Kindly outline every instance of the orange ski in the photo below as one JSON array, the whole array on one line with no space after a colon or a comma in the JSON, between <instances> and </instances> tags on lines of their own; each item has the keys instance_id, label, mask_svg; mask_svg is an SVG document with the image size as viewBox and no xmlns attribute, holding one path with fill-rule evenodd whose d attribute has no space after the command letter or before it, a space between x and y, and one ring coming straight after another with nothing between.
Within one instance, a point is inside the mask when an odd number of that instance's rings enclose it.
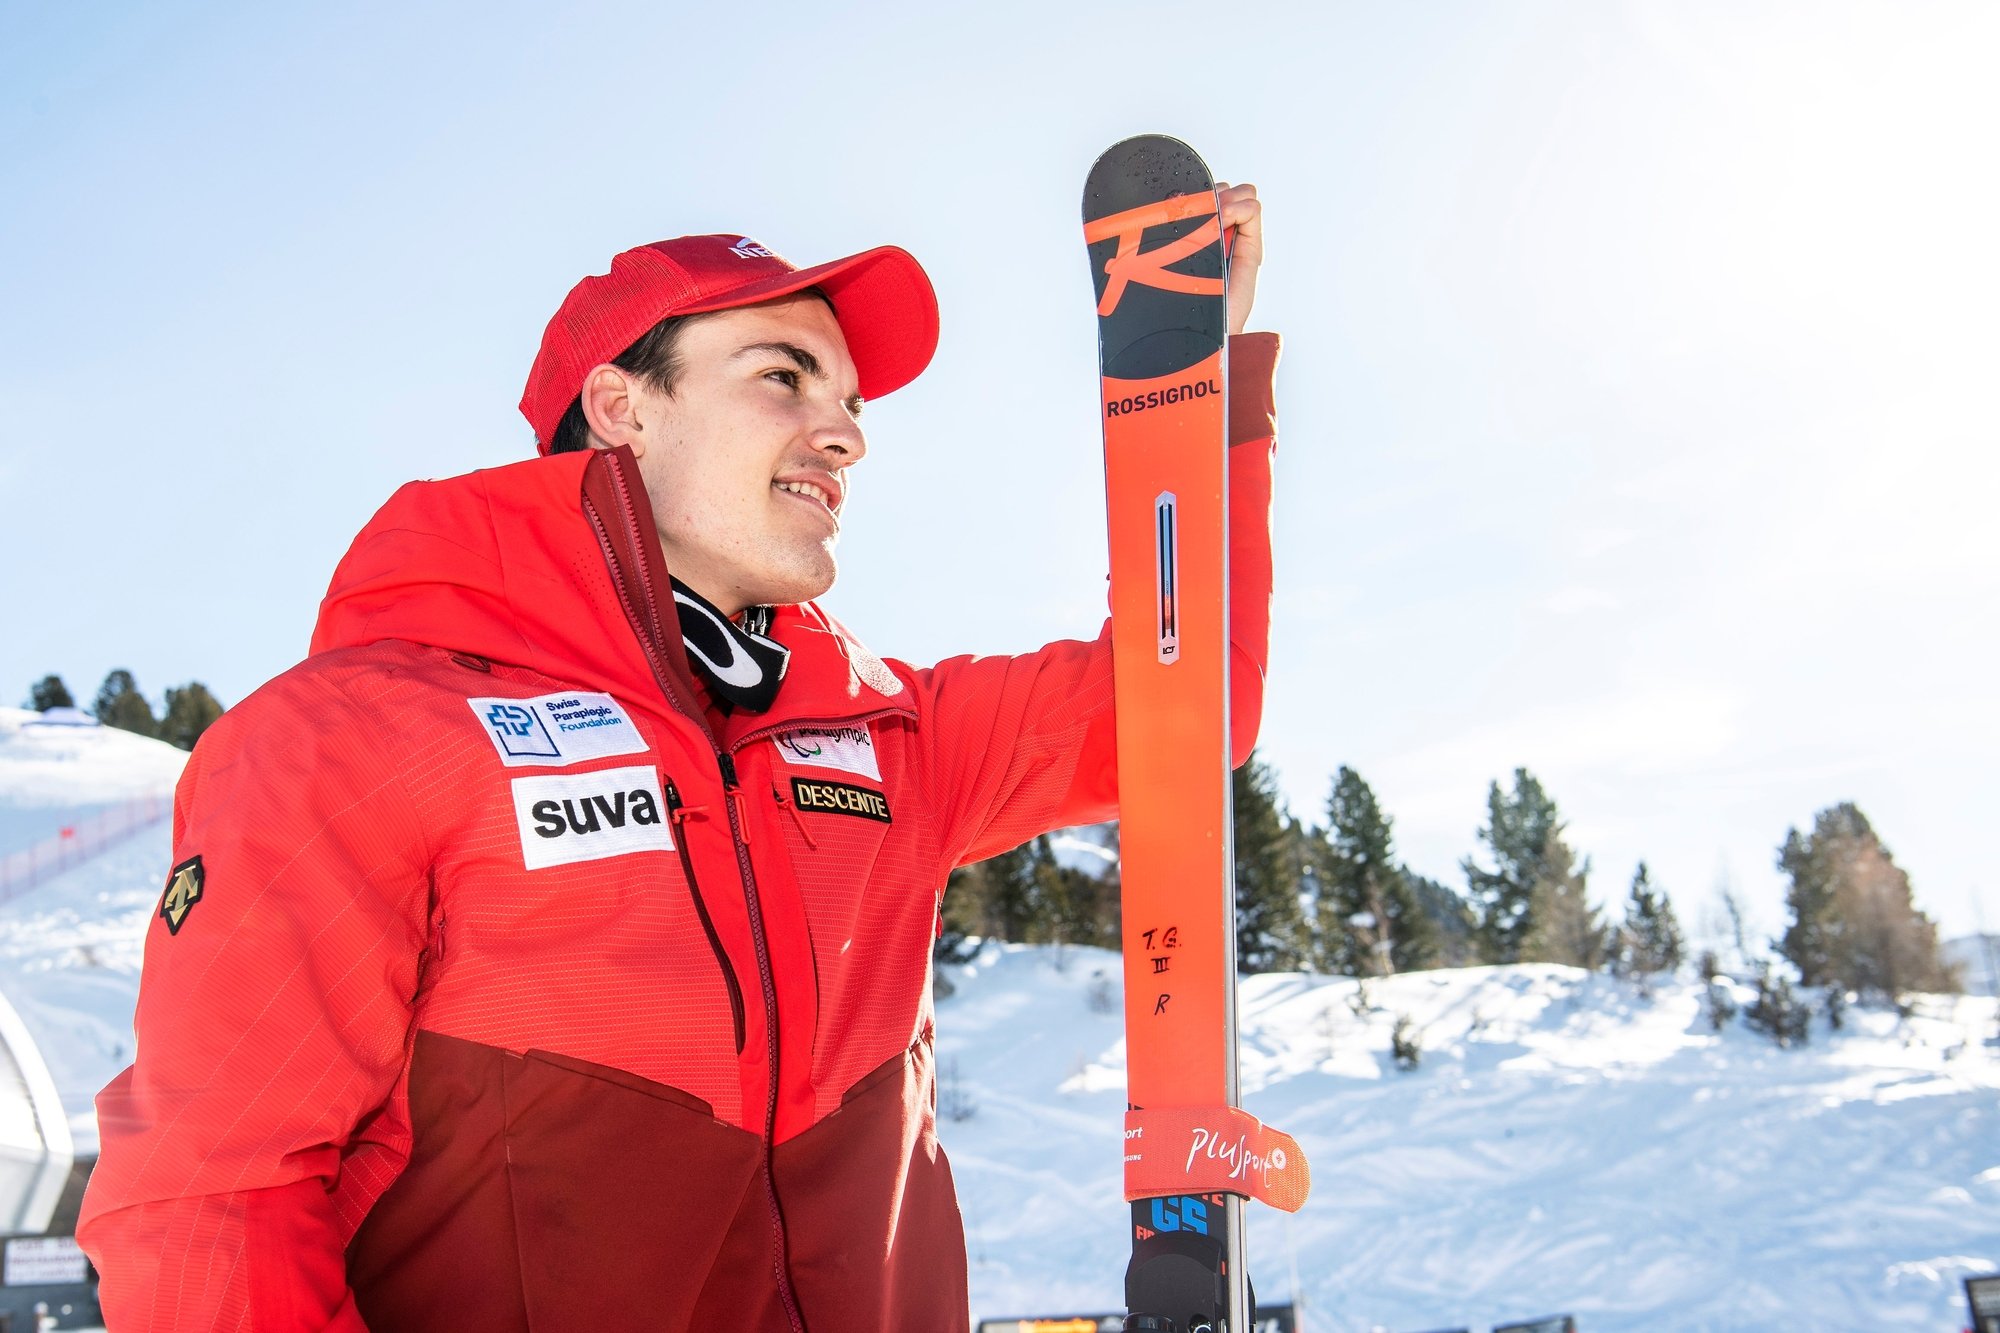
<instances>
[{"instance_id":1,"label":"orange ski","mask_svg":"<svg viewBox=\"0 0 2000 1333\"><path fill-rule=\"evenodd\" d=\"M1256 1196L1294 1210L1304 1201L1307 1168L1296 1143L1237 1110L1235 938L1228 703L1226 265L1215 187L1200 157L1177 140L1149 135L1120 142L1099 159L1086 186L1083 215L1098 300L1118 744L1128 1096L1126 1197L1132 1202L1132 1257L1126 1275L1127 1328L1249 1330L1251 1314L1242 1251L1241 1199Z\"/></svg>"}]
</instances>

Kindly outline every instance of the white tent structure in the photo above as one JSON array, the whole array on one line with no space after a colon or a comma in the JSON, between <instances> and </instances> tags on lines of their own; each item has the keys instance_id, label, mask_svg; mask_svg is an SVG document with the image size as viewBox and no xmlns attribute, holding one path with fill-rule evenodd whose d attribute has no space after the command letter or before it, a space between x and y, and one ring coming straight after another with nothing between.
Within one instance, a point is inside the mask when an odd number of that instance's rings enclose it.
<instances>
[{"instance_id":1,"label":"white tent structure","mask_svg":"<svg viewBox=\"0 0 2000 1333\"><path fill-rule=\"evenodd\" d=\"M0 994L0 1234L38 1233L47 1229L74 1162L74 1145L56 1084L29 1031L5 996Z\"/></svg>"}]
</instances>

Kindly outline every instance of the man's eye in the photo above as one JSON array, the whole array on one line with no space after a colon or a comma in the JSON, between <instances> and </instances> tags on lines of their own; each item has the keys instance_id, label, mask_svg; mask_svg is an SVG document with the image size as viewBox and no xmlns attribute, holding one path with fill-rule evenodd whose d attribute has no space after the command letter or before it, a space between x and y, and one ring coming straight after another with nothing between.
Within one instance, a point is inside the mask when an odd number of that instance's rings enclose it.
<instances>
[{"instance_id":1,"label":"man's eye","mask_svg":"<svg viewBox=\"0 0 2000 1333\"><path fill-rule=\"evenodd\" d=\"M774 369L766 373L766 378L774 379L789 388L797 388L800 381L799 371L787 369Z\"/></svg>"}]
</instances>

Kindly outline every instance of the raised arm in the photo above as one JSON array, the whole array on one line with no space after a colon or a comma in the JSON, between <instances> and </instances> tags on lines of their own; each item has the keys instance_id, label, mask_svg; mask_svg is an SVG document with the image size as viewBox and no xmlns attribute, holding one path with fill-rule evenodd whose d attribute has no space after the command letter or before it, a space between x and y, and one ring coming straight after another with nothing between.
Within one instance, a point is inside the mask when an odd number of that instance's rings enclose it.
<instances>
[{"instance_id":1,"label":"raised arm","mask_svg":"<svg viewBox=\"0 0 2000 1333\"><path fill-rule=\"evenodd\" d=\"M943 817L945 869L996 854L1051 829L1113 818L1117 807L1116 733L1109 623L1095 641L1060 641L1021 656L962 657L908 675L919 700L927 783ZM1272 571L1270 514L1272 463L1275 446L1271 387L1280 344L1275 333L1231 337L1230 566L1231 717L1233 763L1246 760L1258 735L1268 654Z\"/></svg>"}]
</instances>

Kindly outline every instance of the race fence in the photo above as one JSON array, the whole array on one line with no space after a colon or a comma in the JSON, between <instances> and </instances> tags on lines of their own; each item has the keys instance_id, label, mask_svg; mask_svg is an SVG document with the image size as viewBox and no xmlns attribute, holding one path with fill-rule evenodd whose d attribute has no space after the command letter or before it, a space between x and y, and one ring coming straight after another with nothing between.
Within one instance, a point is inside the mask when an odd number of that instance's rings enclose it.
<instances>
[{"instance_id":1,"label":"race fence","mask_svg":"<svg viewBox=\"0 0 2000 1333\"><path fill-rule=\"evenodd\" d=\"M0 902L9 901L48 880L90 860L134 834L166 819L172 812L172 795L161 794L132 798L81 817L33 845L0 857Z\"/></svg>"}]
</instances>

